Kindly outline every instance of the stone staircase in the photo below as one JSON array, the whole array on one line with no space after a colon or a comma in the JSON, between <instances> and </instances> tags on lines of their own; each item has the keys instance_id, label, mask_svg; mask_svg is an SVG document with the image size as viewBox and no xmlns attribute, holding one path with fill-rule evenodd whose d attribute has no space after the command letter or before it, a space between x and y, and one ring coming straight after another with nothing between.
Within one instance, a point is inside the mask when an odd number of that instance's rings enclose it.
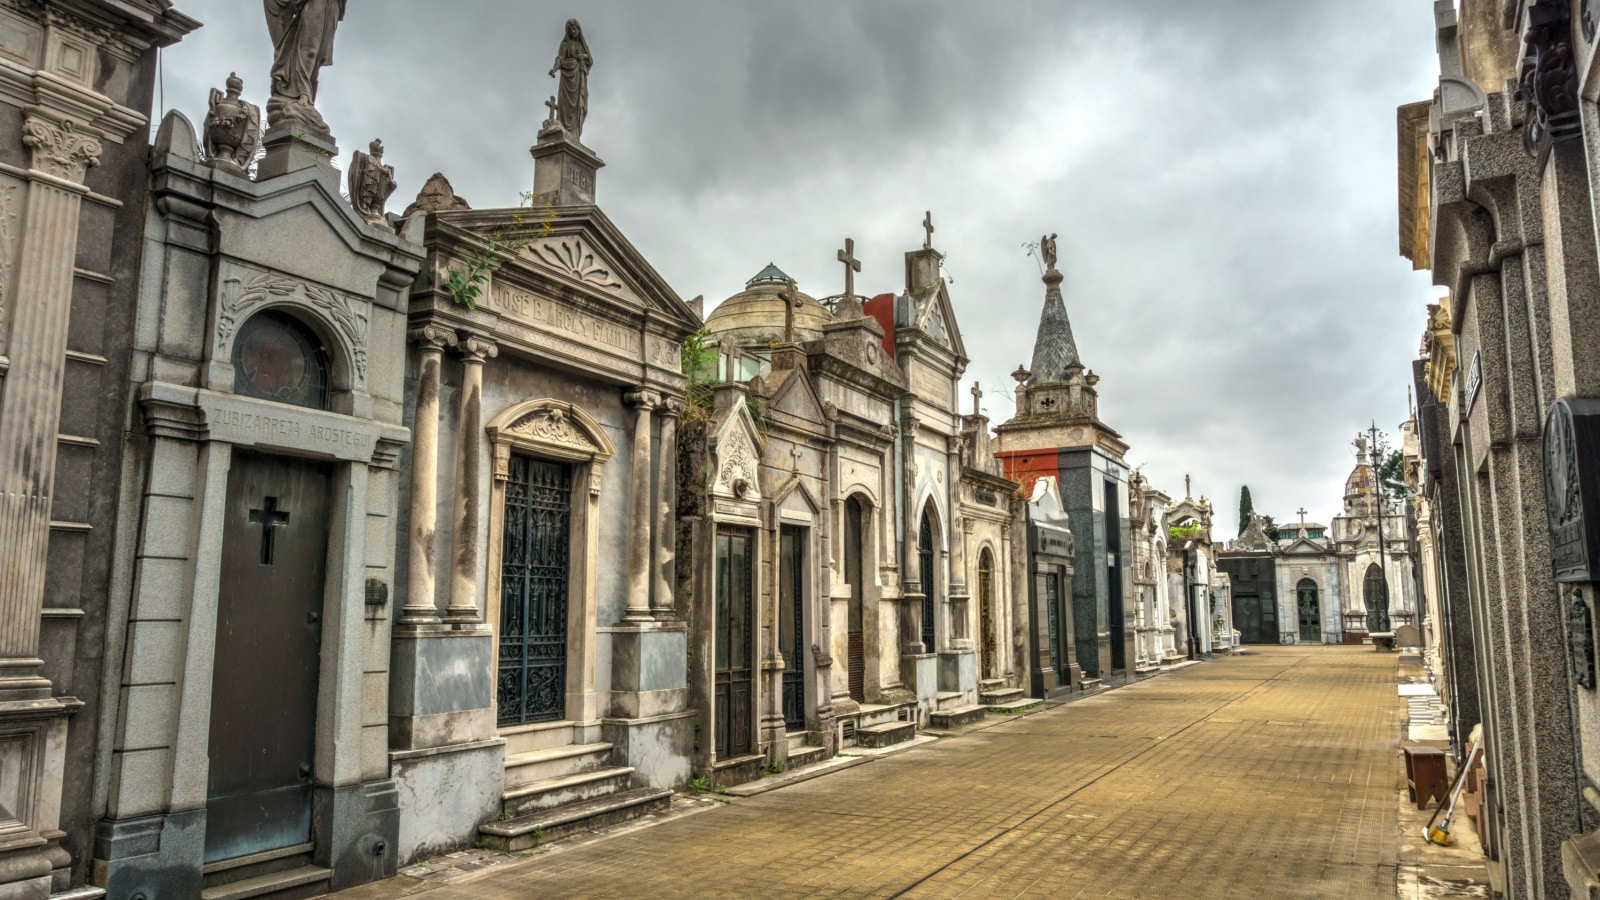
<instances>
[{"instance_id":1,"label":"stone staircase","mask_svg":"<svg viewBox=\"0 0 1600 900\"><path fill-rule=\"evenodd\" d=\"M665 788L635 788L633 767L613 765L611 743L574 743L571 725L552 726L539 726L505 734L507 752L501 819L479 826L485 846L504 851L520 851L568 834L619 823L669 806L672 792Z\"/></svg>"},{"instance_id":2,"label":"stone staircase","mask_svg":"<svg viewBox=\"0 0 1600 900\"><path fill-rule=\"evenodd\" d=\"M1042 705L1043 701L1036 698L1027 697L1023 688L1007 687L1002 679L992 679L980 682L979 691L980 704L986 711L1009 714L1030 710Z\"/></svg>"},{"instance_id":3,"label":"stone staircase","mask_svg":"<svg viewBox=\"0 0 1600 900\"><path fill-rule=\"evenodd\" d=\"M984 720L986 713L985 707L980 705L971 705L964 702L968 695L964 692L939 692L936 697L936 710L930 714L930 728L946 730L975 723Z\"/></svg>"},{"instance_id":4,"label":"stone staircase","mask_svg":"<svg viewBox=\"0 0 1600 900\"><path fill-rule=\"evenodd\" d=\"M917 725L915 701L908 701L900 704L884 705L861 704L859 713L852 717L849 723L854 729L848 728L843 746L858 746L871 749L887 747L910 740L915 737Z\"/></svg>"},{"instance_id":5,"label":"stone staircase","mask_svg":"<svg viewBox=\"0 0 1600 900\"><path fill-rule=\"evenodd\" d=\"M331 874L329 869L313 865L311 861L313 844L307 843L205 865L203 872L202 900L241 900L270 897L274 900L297 900L301 898L319 897L328 894Z\"/></svg>"},{"instance_id":6,"label":"stone staircase","mask_svg":"<svg viewBox=\"0 0 1600 900\"><path fill-rule=\"evenodd\" d=\"M825 760L825 748L808 744L811 737L810 732L795 732L787 735L788 748L787 765L786 771L793 771Z\"/></svg>"}]
</instances>

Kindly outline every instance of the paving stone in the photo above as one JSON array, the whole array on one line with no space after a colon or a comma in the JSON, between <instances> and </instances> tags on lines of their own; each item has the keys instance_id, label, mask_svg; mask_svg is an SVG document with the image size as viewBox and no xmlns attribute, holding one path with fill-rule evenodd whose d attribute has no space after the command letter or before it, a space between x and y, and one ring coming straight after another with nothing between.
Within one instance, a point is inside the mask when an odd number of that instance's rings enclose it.
<instances>
[{"instance_id":1,"label":"paving stone","mask_svg":"<svg viewBox=\"0 0 1600 900\"><path fill-rule=\"evenodd\" d=\"M1397 702L1395 657L1343 646L1284 646L1189 667L1066 705L937 741L761 796L505 863L426 892L428 900L495 900L516 897L862 897L1300 897L1395 898L1399 833L1395 764L1403 703ZM381 900L402 895L386 882L345 893L349 900Z\"/></svg>"}]
</instances>

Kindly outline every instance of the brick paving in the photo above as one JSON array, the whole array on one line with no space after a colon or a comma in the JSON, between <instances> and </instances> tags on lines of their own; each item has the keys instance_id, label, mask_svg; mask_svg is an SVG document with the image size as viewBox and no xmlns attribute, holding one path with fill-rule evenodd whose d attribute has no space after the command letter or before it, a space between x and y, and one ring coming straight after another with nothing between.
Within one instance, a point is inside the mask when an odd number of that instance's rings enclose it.
<instances>
[{"instance_id":1,"label":"brick paving","mask_svg":"<svg viewBox=\"0 0 1600 900\"><path fill-rule=\"evenodd\" d=\"M814 780L659 823L550 849L447 884L402 877L339 895L350 900L422 895L428 900L495 900L514 897L1102 897L1395 898L1398 832L1396 796L1400 711L1396 698L1396 657L1357 647L1259 647L1247 655L1185 668L1083 700L933 743Z\"/></svg>"}]
</instances>

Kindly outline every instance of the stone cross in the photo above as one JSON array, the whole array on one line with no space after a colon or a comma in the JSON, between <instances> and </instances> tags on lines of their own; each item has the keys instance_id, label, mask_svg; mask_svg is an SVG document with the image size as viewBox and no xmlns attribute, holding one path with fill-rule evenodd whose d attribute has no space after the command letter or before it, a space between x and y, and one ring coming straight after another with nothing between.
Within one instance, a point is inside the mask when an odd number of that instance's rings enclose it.
<instances>
[{"instance_id":1,"label":"stone cross","mask_svg":"<svg viewBox=\"0 0 1600 900\"><path fill-rule=\"evenodd\" d=\"M1300 524L1303 531L1305 524L1305 516L1307 515L1307 511L1302 507L1297 512L1300 518Z\"/></svg>"},{"instance_id":2,"label":"stone cross","mask_svg":"<svg viewBox=\"0 0 1600 900\"><path fill-rule=\"evenodd\" d=\"M980 382L974 382L971 392L974 399L973 416L981 416L981 399L983 395Z\"/></svg>"},{"instance_id":3,"label":"stone cross","mask_svg":"<svg viewBox=\"0 0 1600 900\"><path fill-rule=\"evenodd\" d=\"M860 261L854 257L854 243L853 238L846 238L845 247L838 252L837 258L845 267L845 288L844 297L846 304L854 300L854 274L860 272L862 268Z\"/></svg>"},{"instance_id":4,"label":"stone cross","mask_svg":"<svg viewBox=\"0 0 1600 900\"><path fill-rule=\"evenodd\" d=\"M1186 473L1185 480L1186 499L1192 498L1191 476Z\"/></svg>"},{"instance_id":5,"label":"stone cross","mask_svg":"<svg viewBox=\"0 0 1600 900\"><path fill-rule=\"evenodd\" d=\"M798 472L800 468L800 460L803 454L799 447L791 447L790 454L792 461L792 467L791 471Z\"/></svg>"},{"instance_id":6,"label":"stone cross","mask_svg":"<svg viewBox=\"0 0 1600 900\"><path fill-rule=\"evenodd\" d=\"M780 294L781 298L785 301L785 335L784 340L786 344L793 344L795 340L794 325L795 313L800 305L800 299L795 280L789 278Z\"/></svg>"},{"instance_id":7,"label":"stone cross","mask_svg":"<svg viewBox=\"0 0 1600 900\"><path fill-rule=\"evenodd\" d=\"M545 124L555 124L558 120L558 110L559 104L557 100L554 96L550 96L545 103L549 113Z\"/></svg>"},{"instance_id":8,"label":"stone cross","mask_svg":"<svg viewBox=\"0 0 1600 900\"><path fill-rule=\"evenodd\" d=\"M932 249L932 237L935 231L931 216L931 210L925 212L925 217L922 223L926 233L924 245L924 249L928 250Z\"/></svg>"}]
</instances>

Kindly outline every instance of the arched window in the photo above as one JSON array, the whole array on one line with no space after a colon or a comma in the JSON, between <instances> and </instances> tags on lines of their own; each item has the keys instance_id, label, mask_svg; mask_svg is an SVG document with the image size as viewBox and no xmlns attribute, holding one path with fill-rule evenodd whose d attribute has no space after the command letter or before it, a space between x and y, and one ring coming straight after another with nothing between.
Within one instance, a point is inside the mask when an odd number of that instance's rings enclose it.
<instances>
[{"instance_id":1,"label":"arched window","mask_svg":"<svg viewBox=\"0 0 1600 900\"><path fill-rule=\"evenodd\" d=\"M328 358L322 343L313 332L293 316L274 310L265 310L249 318L240 329L233 349L234 392L240 395L315 409L326 409L328 397Z\"/></svg>"},{"instance_id":2,"label":"arched window","mask_svg":"<svg viewBox=\"0 0 1600 900\"><path fill-rule=\"evenodd\" d=\"M1378 564L1374 563L1369 565L1365 575L1363 594L1368 613L1368 632L1385 633L1391 631L1388 591L1384 572Z\"/></svg>"}]
</instances>

